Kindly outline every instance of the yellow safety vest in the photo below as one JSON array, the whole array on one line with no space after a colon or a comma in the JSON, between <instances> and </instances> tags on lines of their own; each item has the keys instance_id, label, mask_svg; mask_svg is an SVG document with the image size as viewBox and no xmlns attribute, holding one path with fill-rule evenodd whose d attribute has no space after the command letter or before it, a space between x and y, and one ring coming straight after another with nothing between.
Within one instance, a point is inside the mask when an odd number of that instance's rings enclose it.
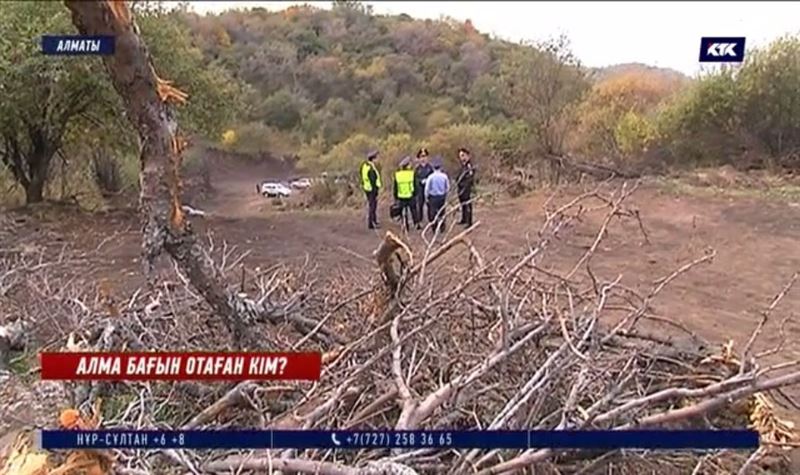
<instances>
[{"instance_id":1,"label":"yellow safety vest","mask_svg":"<svg viewBox=\"0 0 800 475\"><path fill-rule=\"evenodd\" d=\"M382 186L380 174L372 162L366 161L362 163L361 169L361 173L362 189L366 192L372 192L372 185L369 178L369 171L374 170L376 174L376 185L379 190Z\"/></svg>"},{"instance_id":2,"label":"yellow safety vest","mask_svg":"<svg viewBox=\"0 0 800 475\"><path fill-rule=\"evenodd\" d=\"M395 178L397 189L397 197L400 199L407 199L412 197L414 193L414 171L409 169L403 169L395 171Z\"/></svg>"}]
</instances>

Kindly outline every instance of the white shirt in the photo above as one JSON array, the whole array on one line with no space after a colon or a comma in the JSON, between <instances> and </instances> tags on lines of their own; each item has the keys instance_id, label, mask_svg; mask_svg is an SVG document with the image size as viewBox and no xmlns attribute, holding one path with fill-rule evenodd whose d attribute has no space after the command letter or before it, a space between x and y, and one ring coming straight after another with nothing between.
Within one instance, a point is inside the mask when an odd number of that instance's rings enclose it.
<instances>
[{"instance_id":1,"label":"white shirt","mask_svg":"<svg viewBox=\"0 0 800 475\"><path fill-rule=\"evenodd\" d=\"M440 170L435 170L427 179L425 185L425 197L436 196L446 196L449 190L450 185L448 176Z\"/></svg>"}]
</instances>

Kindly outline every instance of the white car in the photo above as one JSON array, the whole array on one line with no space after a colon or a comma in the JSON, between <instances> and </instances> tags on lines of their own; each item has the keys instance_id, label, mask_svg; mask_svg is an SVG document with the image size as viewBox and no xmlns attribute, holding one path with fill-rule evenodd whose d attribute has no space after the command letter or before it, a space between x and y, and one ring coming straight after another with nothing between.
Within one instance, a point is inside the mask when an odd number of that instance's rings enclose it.
<instances>
[{"instance_id":1,"label":"white car","mask_svg":"<svg viewBox=\"0 0 800 475\"><path fill-rule=\"evenodd\" d=\"M310 187L312 183L310 179L306 178L299 178L301 179L292 180L289 185L293 188L300 189L305 189Z\"/></svg>"},{"instance_id":2,"label":"white car","mask_svg":"<svg viewBox=\"0 0 800 475\"><path fill-rule=\"evenodd\" d=\"M263 196L270 197L289 197L291 194L291 189L284 185L280 183L263 182L260 186L259 191Z\"/></svg>"}]
</instances>

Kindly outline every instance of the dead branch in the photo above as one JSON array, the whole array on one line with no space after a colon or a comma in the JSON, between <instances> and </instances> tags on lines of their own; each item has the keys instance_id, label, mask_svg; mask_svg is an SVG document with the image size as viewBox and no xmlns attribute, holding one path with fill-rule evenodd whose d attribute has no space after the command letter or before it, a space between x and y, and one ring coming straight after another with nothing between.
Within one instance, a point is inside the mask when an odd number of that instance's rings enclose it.
<instances>
[{"instance_id":1,"label":"dead branch","mask_svg":"<svg viewBox=\"0 0 800 475\"><path fill-rule=\"evenodd\" d=\"M196 415L182 427L184 430L193 429L212 421L215 417L223 411L229 408L234 407L241 403L245 398L245 394L254 390L256 386L253 382L247 381L238 384L224 395L224 396Z\"/></svg>"},{"instance_id":2,"label":"dead branch","mask_svg":"<svg viewBox=\"0 0 800 475\"><path fill-rule=\"evenodd\" d=\"M203 471L214 473L223 473L238 472L242 470L250 470L267 471L267 473L273 473L278 470L321 475L360 475L358 469L328 462L321 462L298 459L272 458L252 458L244 456L236 456L222 460L210 462L203 466Z\"/></svg>"},{"instance_id":3,"label":"dead branch","mask_svg":"<svg viewBox=\"0 0 800 475\"><path fill-rule=\"evenodd\" d=\"M702 415L712 410L750 396L756 393L766 391L780 387L800 384L800 371L782 376L763 381L753 381L747 386L722 393L714 397L692 405L639 419L635 424L625 424L622 428L651 426ZM706 391L710 394L714 394L714 391Z\"/></svg>"},{"instance_id":4,"label":"dead branch","mask_svg":"<svg viewBox=\"0 0 800 475\"><path fill-rule=\"evenodd\" d=\"M775 297L767 309L762 312L762 317L750 336L746 344L742 353L742 357L740 367L740 374L745 372L748 358L753 345L767 322L772 311L792 288L798 277L798 273L796 271L787 283Z\"/></svg>"}]
</instances>

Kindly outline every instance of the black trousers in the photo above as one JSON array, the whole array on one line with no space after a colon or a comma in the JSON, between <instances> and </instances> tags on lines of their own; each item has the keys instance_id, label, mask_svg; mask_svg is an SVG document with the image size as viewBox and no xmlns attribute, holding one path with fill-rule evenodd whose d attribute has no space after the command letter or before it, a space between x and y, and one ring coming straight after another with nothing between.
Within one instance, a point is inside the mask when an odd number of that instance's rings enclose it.
<instances>
[{"instance_id":1,"label":"black trousers","mask_svg":"<svg viewBox=\"0 0 800 475\"><path fill-rule=\"evenodd\" d=\"M429 222L434 223L437 228L445 228L445 212L446 196L430 196L427 203L428 209L428 218Z\"/></svg>"},{"instance_id":2,"label":"black trousers","mask_svg":"<svg viewBox=\"0 0 800 475\"><path fill-rule=\"evenodd\" d=\"M416 224L423 222L425 218L424 209L425 211L425 200L423 192L418 192L413 198L413 205L412 209L414 213L415 223Z\"/></svg>"},{"instance_id":3,"label":"black trousers","mask_svg":"<svg viewBox=\"0 0 800 475\"><path fill-rule=\"evenodd\" d=\"M402 199L398 199L397 202L400 206L400 212L401 210L400 219L402 224L407 231L409 228L409 216L411 217L411 221L415 224L419 223L416 217L415 206L414 208L415 202L413 196L412 198Z\"/></svg>"},{"instance_id":4,"label":"black trousers","mask_svg":"<svg viewBox=\"0 0 800 475\"><path fill-rule=\"evenodd\" d=\"M459 200L461 211L461 220L460 224L464 224L470 226L473 224L472 207L471 197L470 194L459 194Z\"/></svg>"},{"instance_id":5,"label":"black trousers","mask_svg":"<svg viewBox=\"0 0 800 475\"><path fill-rule=\"evenodd\" d=\"M367 200L368 214L367 213L368 228L372 229L378 224L377 219L377 191L371 191L365 192Z\"/></svg>"}]
</instances>

